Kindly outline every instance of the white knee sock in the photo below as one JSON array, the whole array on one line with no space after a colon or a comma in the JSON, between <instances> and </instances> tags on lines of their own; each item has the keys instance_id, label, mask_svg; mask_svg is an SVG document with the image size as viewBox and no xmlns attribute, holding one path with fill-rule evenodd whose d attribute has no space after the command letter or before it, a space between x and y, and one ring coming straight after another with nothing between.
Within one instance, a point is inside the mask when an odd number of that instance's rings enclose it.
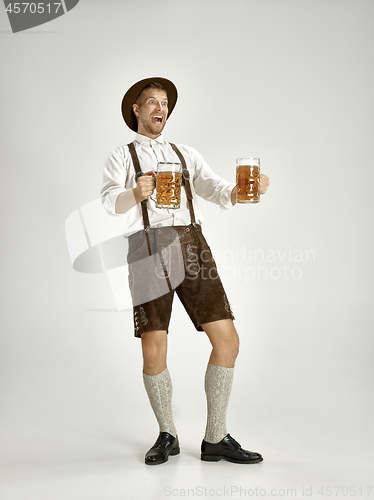
<instances>
[{"instance_id":1,"label":"white knee sock","mask_svg":"<svg viewBox=\"0 0 374 500\"><path fill-rule=\"evenodd\" d=\"M168 367L164 371L159 374L151 376L146 374L143 371L143 380L149 399L152 408L154 412L160 428L160 432L167 432L176 438L177 432L173 422L172 411L172 385Z\"/></svg>"},{"instance_id":2,"label":"white knee sock","mask_svg":"<svg viewBox=\"0 0 374 500\"><path fill-rule=\"evenodd\" d=\"M227 435L226 424L226 413L232 386L234 368L230 368L208 364L205 377L205 389L207 401L207 425L204 440L210 443L216 444L222 440Z\"/></svg>"}]
</instances>

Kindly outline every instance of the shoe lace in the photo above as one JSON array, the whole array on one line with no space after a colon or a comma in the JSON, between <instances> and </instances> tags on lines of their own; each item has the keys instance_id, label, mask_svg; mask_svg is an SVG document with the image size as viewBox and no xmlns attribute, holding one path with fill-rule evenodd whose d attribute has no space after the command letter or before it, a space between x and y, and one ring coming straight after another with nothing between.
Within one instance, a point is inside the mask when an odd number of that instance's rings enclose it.
<instances>
[{"instance_id":1,"label":"shoe lace","mask_svg":"<svg viewBox=\"0 0 374 500\"><path fill-rule=\"evenodd\" d=\"M166 446L167 441L165 437L163 437L158 441L158 445L163 447L167 447Z\"/></svg>"},{"instance_id":2,"label":"shoe lace","mask_svg":"<svg viewBox=\"0 0 374 500\"><path fill-rule=\"evenodd\" d=\"M159 446L166 447L168 443L169 440L167 436L161 434L158 439L157 441L157 445Z\"/></svg>"},{"instance_id":3,"label":"shoe lace","mask_svg":"<svg viewBox=\"0 0 374 500\"><path fill-rule=\"evenodd\" d=\"M237 444L240 449L241 447L240 443L238 443L229 433L228 436L229 436L231 441L232 441L236 444Z\"/></svg>"}]
</instances>

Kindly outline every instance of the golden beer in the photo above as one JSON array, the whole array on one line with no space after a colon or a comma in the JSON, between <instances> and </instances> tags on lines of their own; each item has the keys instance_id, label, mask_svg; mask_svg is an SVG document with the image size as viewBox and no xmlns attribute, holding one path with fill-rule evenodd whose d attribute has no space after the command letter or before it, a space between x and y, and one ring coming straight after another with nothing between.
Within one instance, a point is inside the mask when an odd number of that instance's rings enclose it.
<instances>
[{"instance_id":1,"label":"golden beer","mask_svg":"<svg viewBox=\"0 0 374 500\"><path fill-rule=\"evenodd\" d=\"M175 209L180 208L181 186L182 180L181 165L173 163L159 163L157 168L156 179L156 208L168 208Z\"/></svg>"},{"instance_id":2,"label":"golden beer","mask_svg":"<svg viewBox=\"0 0 374 500\"><path fill-rule=\"evenodd\" d=\"M236 174L236 178L237 194L236 198L238 203L258 203L260 199L259 191L260 161L258 158L241 158L237 159Z\"/></svg>"}]
</instances>

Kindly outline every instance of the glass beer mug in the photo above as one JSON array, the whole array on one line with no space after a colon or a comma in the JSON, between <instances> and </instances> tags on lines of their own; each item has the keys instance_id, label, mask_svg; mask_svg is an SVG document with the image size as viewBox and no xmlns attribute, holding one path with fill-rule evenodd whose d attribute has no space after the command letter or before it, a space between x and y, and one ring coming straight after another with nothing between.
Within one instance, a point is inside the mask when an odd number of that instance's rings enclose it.
<instances>
[{"instance_id":1,"label":"glass beer mug","mask_svg":"<svg viewBox=\"0 0 374 500\"><path fill-rule=\"evenodd\" d=\"M181 190L182 172L181 163L159 162L157 166L156 179L156 208L167 208L176 209L180 208Z\"/></svg>"},{"instance_id":2,"label":"glass beer mug","mask_svg":"<svg viewBox=\"0 0 374 500\"><path fill-rule=\"evenodd\" d=\"M260 158L237 158L236 163L236 179L237 193L236 198L238 203L258 203L260 200L259 190L260 162Z\"/></svg>"}]
</instances>

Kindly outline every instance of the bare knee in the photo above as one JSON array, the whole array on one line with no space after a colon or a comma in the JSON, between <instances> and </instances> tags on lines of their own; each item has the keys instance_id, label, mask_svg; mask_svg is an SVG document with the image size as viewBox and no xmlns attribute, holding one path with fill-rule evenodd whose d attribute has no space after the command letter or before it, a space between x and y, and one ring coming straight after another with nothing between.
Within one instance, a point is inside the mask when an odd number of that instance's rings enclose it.
<instances>
[{"instance_id":1,"label":"bare knee","mask_svg":"<svg viewBox=\"0 0 374 500\"><path fill-rule=\"evenodd\" d=\"M162 372L166 367L167 340L167 336L166 332L160 331L144 332L141 337L142 342L143 360L144 364L143 369L145 374L151 375L155 375Z\"/></svg>"},{"instance_id":2,"label":"bare knee","mask_svg":"<svg viewBox=\"0 0 374 500\"><path fill-rule=\"evenodd\" d=\"M239 337L231 320L223 320L212 323L202 325L208 336L213 348L209 362L212 364L216 364L222 366L233 367L239 352Z\"/></svg>"},{"instance_id":3,"label":"bare knee","mask_svg":"<svg viewBox=\"0 0 374 500\"><path fill-rule=\"evenodd\" d=\"M239 353L239 337L237 333L235 331L235 334L233 334L227 337L222 338L221 342L219 343L218 344L217 348L223 350L226 354L232 361L233 362L235 361Z\"/></svg>"},{"instance_id":4,"label":"bare knee","mask_svg":"<svg viewBox=\"0 0 374 500\"><path fill-rule=\"evenodd\" d=\"M236 357L233 359L236 359L238 357L240 345L239 338L238 334L236 334L236 336L232 341L231 347L232 351L232 355Z\"/></svg>"}]
</instances>

